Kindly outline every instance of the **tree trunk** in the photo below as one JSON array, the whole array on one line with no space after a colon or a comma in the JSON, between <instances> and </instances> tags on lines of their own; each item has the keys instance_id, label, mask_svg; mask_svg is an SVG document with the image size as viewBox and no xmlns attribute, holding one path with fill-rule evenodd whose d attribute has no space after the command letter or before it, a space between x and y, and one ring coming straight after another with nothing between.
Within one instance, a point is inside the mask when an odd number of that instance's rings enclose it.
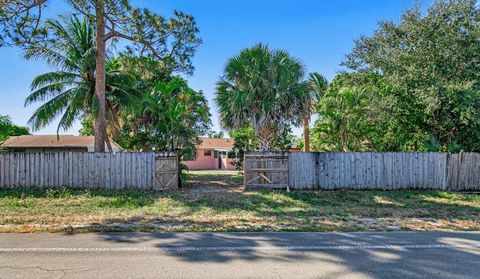
<instances>
[{"instance_id":1,"label":"tree trunk","mask_svg":"<svg viewBox=\"0 0 480 279\"><path fill-rule=\"evenodd\" d=\"M106 43L104 39L105 31L104 0L97 0L96 4L96 66L95 89L98 105L98 110L95 121L95 141L94 148L95 152L105 152L106 133L105 98L105 75Z\"/></svg>"},{"instance_id":2,"label":"tree trunk","mask_svg":"<svg viewBox=\"0 0 480 279\"><path fill-rule=\"evenodd\" d=\"M273 149L272 142L273 140L271 132L268 128L263 127L256 130L255 131L256 137L259 139L260 145L259 147L260 151L272 151Z\"/></svg>"},{"instance_id":3,"label":"tree trunk","mask_svg":"<svg viewBox=\"0 0 480 279\"><path fill-rule=\"evenodd\" d=\"M272 148L269 140L265 138L260 137L259 139L260 143L260 151L272 151Z\"/></svg>"},{"instance_id":4,"label":"tree trunk","mask_svg":"<svg viewBox=\"0 0 480 279\"><path fill-rule=\"evenodd\" d=\"M110 139L109 139L107 131L105 129L105 136L106 134L105 141L106 145L108 150L108 152L113 152L113 150Z\"/></svg>"},{"instance_id":5,"label":"tree trunk","mask_svg":"<svg viewBox=\"0 0 480 279\"><path fill-rule=\"evenodd\" d=\"M309 124L309 116L305 116L303 121L304 123L304 129L303 133L304 137L304 151L306 152L310 152L310 141Z\"/></svg>"},{"instance_id":6,"label":"tree trunk","mask_svg":"<svg viewBox=\"0 0 480 279\"><path fill-rule=\"evenodd\" d=\"M252 120L252 124L254 131L255 136L256 136L260 143L259 150L260 151L272 151L272 143L271 145L272 140L271 135L268 130L268 128L260 125L258 125L258 120L254 117Z\"/></svg>"}]
</instances>

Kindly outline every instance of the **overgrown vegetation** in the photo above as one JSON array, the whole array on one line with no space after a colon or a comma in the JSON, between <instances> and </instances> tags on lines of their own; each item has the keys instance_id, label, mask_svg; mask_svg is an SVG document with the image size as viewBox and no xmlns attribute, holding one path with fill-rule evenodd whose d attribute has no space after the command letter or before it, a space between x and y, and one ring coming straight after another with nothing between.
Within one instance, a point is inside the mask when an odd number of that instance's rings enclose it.
<instances>
[{"instance_id":1,"label":"overgrown vegetation","mask_svg":"<svg viewBox=\"0 0 480 279\"><path fill-rule=\"evenodd\" d=\"M108 136L114 140L127 150L144 151L154 150L159 151L174 151L180 156L186 154L195 155L199 136L209 133L210 117L208 103L202 92L191 89L185 80L175 75L160 62L150 57L141 57L130 51L119 53L116 58L112 53L107 56L105 73L106 79L106 128ZM95 96L95 73L96 69L95 40L95 26L89 19L74 16L60 20L48 20L45 24L45 30L55 35L52 39L42 43L29 45L25 50L25 58L43 61L54 67L54 71L41 74L34 79L31 86L33 92L26 98L26 105L38 102L43 102L33 114L29 122L35 130L45 127L61 115L57 131L69 129L77 118L82 120L81 135L94 135L98 102Z\"/></svg>"},{"instance_id":2,"label":"overgrown vegetation","mask_svg":"<svg viewBox=\"0 0 480 279\"><path fill-rule=\"evenodd\" d=\"M0 115L0 144L10 136L15 136L28 135L30 130L26 127L20 126L13 124L9 116L5 115Z\"/></svg>"},{"instance_id":3,"label":"overgrown vegetation","mask_svg":"<svg viewBox=\"0 0 480 279\"><path fill-rule=\"evenodd\" d=\"M98 109L98 102L95 96L95 72L96 68L95 37L95 25L86 19L74 16L58 20L49 20L45 23L45 27L48 32L54 34L53 38L41 44L31 44L25 50L25 59L45 62L55 70L36 76L31 84L31 93L25 100L25 105L30 105L40 102L41 104L29 119L29 123L35 131L46 127L60 116L57 132L71 128L75 120L87 118L95 121L95 115ZM115 62L112 58L107 61L106 80L106 121L108 129L114 127L118 111L128 106L129 90L132 86L133 82L132 78L125 72L118 71L110 66ZM91 135L93 135L94 126L92 122ZM89 134L86 130L82 134Z\"/></svg>"},{"instance_id":4,"label":"overgrown vegetation","mask_svg":"<svg viewBox=\"0 0 480 279\"><path fill-rule=\"evenodd\" d=\"M229 131L229 135L234 141L234 145L232 149L228 155L229 158L236 158L235 165L238 170L243 168L244 155L248 152L258 150L260 146L260 142L256 136L253 128L249 125L245 126L247 127L243 127ZM279 151L287 151L291 148L297 143L299 139L294 136L290 128L286 128L278 137L274 138L272 142L274 150Z\"/></svg>"},{"instance_id":5,"label":"overgrown vegetation","mask_svg":"<svg viewBox=\"0 0 480 279\"><path fill-rule=\"evenodd\" d=\"M187 155L196 157L196 148L199 143L199 137L208 133L211 125L208 103L202 91L196 91L190 88L185 80L179 77L168 77L163 80L157 76L152 83L146 85L133 100L130 107L120 112L119 117L122 123L118 133L113 137L124 147L131 150L142 150L171 151L176 152L180 156Z\"/></svg>"},{"instance_id":6,"label":"overgrown vegetation","mask_svg":"<svg viewBox=\"0 0 480 279\"><path fill-rule=\"evenodd\" d=\"M118 192L87 190L74 190L6 189L0 191L0 232L66 231L260 231L352 231L375 230L480 230L480 195L451 193L435 191L399 191L393 192L371 191L301 191L288 193L275 191L264 191L244 192L235 186L242 177L233 173L228 180L231 187L227 190L224 186L218 187L213 183L203 188L201 179L211 179L222 182L228 181L213 177L199 178L204 174L197 174L193 178L195 185L182 191L169 193L153 193L130 190Z\"/></svg>"},{"instance_id":7,"label":"overgrown vegetation","mask_svg":"<svg viewBox=\"0 0 480 279\"><path fill-rule=\"evenodd\" d=\"M445 1L436 1L425 14L418 5L403 14L399 23L383 20L372 36L361 36L355 43L355 47L342 64L348 68L348 72L339 74L332 82L317 108L319 118L313 129L313 147L318 150L345 151L446 151L451 152L480 150L480 81L479 77L480 67L480 28L480 12L477 1L471 0Z\"/></svg>"},{"instance_id":8,"label":"overgrown vegetation","mask_svg":"<svg viewBox=\"0 0 480 279\"><path fill-rule=\"evenodd\" d=\"M258 44L243 50L237 55L228 60L222 75L217 83L215 100L219 108L221 125L230 131L241 128L252 127L258 142L258 149L264 151L275 150L277 141L285 140L285 136L291 133L291 126L300 126L305 115L310 113L310 104L307 100L311 97L308 83L304 80L305 76L305 67L301 61L284 50L280 49L270 49L267 45Z\"/></svg>"},{"instance_id":9,"label":"overgrown vegetation","mask_svg":"<svg viewBox=\"0 0 480 279\"><path fill-rule=\"evenodd\" d=\"M80 49L79 56L72 56L71 48L62 49L63 44L58 45L56 40L66 36L57 32L58 28L51 29L52 20L44 20L45 10L52 1L48 0L13 0L0 2L0 46L18 46L25 49L35 48L34 56L39 50L38 56L46 58L47 62L56 66L63 66L58 70L68 70L65 74L60 71L54 78L48 76L47 81L79 81L79 78L71 75L72 66L81 65L80 69L93 67L95 74L93 78L95 98L85 105L89 108L91 103L97 104L91 114L95 119L95 151L100 152L104 151L107 140L106 114L107 108L106 96L108 47L112 47L119 40L126 40L127 51L140 58L147 58L156 62L168 73L179 72L191 74L193 70L191 58L202 41L197 37L199 32L194 17L175 10L171 19L167 19L147 9L133 7L128 0L65 0L72 14L81 14L94 28L95 32L88 33L89 44L94 44L90 50ZM78 114L69 113L65 103L77 107L81 106L65 95L65 89L54 84L44 90L47 96L57 99L56 106L45 107L50 114L56 116L65 111L69 117L61 120L63 126L71 122L72 117L77 118ZM60 48L63 52L59 55L52 55L49 51L52 45L56 54ZM34 89L45 85L40 79ZM71 37L85 37L78 34L67 34ZM43 119L41 112L38 118L34 114L34 119ZM85 58L93 56L95 60L91 61ZM33 125L34 129L43 125L40 121L39 126ZM84 92L91 88L81 88ZM78 63L86 60L88 64ZM81 72L76 68L74 74Z\"/></svg>"}]
</instances>

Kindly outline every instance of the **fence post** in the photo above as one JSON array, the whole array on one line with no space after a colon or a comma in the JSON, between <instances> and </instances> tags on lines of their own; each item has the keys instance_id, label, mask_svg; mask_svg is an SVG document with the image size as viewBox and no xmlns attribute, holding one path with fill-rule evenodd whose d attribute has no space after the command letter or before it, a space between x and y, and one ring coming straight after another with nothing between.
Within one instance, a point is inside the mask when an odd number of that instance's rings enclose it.
<instances>
[{"instance_id":1,"label":"fence post","mask_svg":"<svg viewBox=\"0 0 480 279\"><path fill-rule=\"evenodd\" d=\"M246 186L247 182L247 176L248 172L247 169L246 152L244 152L243 157L243 173L244 171L243 180L244 180L243 183L244 189L245 189L247 185Z\"/></svg>"},{"instance_id":2,"label":"fence post","mask_svg":"<svg viewBox=\"0 0 480 279\"><path fill-rule=\"evenodd\" d=\"M290 191L290 184L291 186L290 179L290 154L292 153L288 152L287 153L287 158L286 162L287 172L286 170L287 180L286 178L287 183L286 188L288 194Z\"/></svg>"},{"instance_id":3,"label":"fence post","mask_svg":"<svg viewBox=\"0 0 480 279\"><path fill-rule=\"evenodd\" d=\"M449 183L449 168L450 156L451 158L450 153L446 153L445 162L444 178L442 187L444 191L448 190L450 188Z\"/></svg>"}]
</instances>

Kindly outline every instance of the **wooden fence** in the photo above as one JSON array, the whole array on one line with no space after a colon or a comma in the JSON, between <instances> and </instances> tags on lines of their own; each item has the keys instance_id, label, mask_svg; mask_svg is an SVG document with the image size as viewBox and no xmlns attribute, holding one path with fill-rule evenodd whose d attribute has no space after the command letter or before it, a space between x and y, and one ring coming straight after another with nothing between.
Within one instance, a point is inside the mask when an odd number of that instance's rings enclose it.
<instances>
[{"instance_id":1,"label":"wooden fence","mask_svg":"<svg viewBox=\"0 0 480 279\"><path fill-rule=\"evenodd\" d=\"M454 191L480 191L480 153L461 153L459 154L448 154L447 166L448 174L446 180L447 189Z\"/></svg>"},{"instance_id":2,"label":"wooden fence","mask_svg":"<svg viewBox=\"0 0 480 279\"><path fill-rule=\"evenodd\" d=\"M149 190L178 189L178 163L177 158L174 154L160 153L98 153L64 152L62 153L8 153L0 154L0 188L28 187L51 188L58 188L63 187L72 188L117 190L131 188Z\"/></svg>"},{"instance_id":3,"label":"wooden fence","mask_svg":"<svg viewBox=\"0 0 480 279\"><path fill-rule=\"evenodd\" d=\"M386 190L409 189L432 189L456 191L480 191L480 154L472 153L449 154L445 153L395 152L332 152L310 153L299 152L286 154L280 153L276 154L286 157L287 164L281 165L281 170L288 169L287 184L293 189L377 189ZM247 189L254 188L286 188L285 183L276 184L261 178L270 176L280 171L271 166L263 170L258 168L255 174L251 168L256 165L262 165L264 160L273 157L276 153L267 153L265 158L257 152L254 156L246 155L245 162L246 167L245 172L245 185ZM255 177L259 177L254 184L251 180Z\"/></svg>"}]
</instances>

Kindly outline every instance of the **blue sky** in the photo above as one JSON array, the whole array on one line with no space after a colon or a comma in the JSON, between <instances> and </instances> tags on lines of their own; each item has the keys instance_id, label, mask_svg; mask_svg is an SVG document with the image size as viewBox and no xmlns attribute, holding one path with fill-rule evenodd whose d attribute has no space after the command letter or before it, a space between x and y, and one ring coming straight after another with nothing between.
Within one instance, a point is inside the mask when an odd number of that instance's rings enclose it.
<instances>
[{"instance_id":1,"label":"blue sky","mask_svg":"<svg viewBox=\"0 0 480 279\"><path fill-rule=\"evenodd\" d=\"M402 11L420 2L423 8L430 4L430 0L419 1L413 0L346 0L342 1L312 0L206 0L199 1L184 0L133 0L132 4L148 8L167 17L175 9L189 13L195 16L203 41L193 60L195 71L192 76L187 77L192 88L203 91L208 98L212 114L213 130L219 130L217 110L213 101L215 85L227 59L236 54L242 49L258 42L265 43L274 48L282 48L287 50L293 55L303 60L308 70L320 72L330 80L334 77L336 72L341 69L339 65L343 58L353 47L353 40L363 34L369 35L377 28L377 21L387 19L398 21ZM50 70L48 66L36 61L24 61L21 50L16 48L0 48L0 114L9 114L16 124L27 125L28 119L37 106L31 105L25 108L23 105L25 97L29 94L29 85L35 75ZM51 0L53 4L48 12L50 17L68 10L62 0ZM34 133L39 134L56 134L56 122L50 126ZM72 129L60 134L77 134L80 126L78 122ZM294 129L297 135L301 134L300 129Z\"/></svg>"}]
</instances>

